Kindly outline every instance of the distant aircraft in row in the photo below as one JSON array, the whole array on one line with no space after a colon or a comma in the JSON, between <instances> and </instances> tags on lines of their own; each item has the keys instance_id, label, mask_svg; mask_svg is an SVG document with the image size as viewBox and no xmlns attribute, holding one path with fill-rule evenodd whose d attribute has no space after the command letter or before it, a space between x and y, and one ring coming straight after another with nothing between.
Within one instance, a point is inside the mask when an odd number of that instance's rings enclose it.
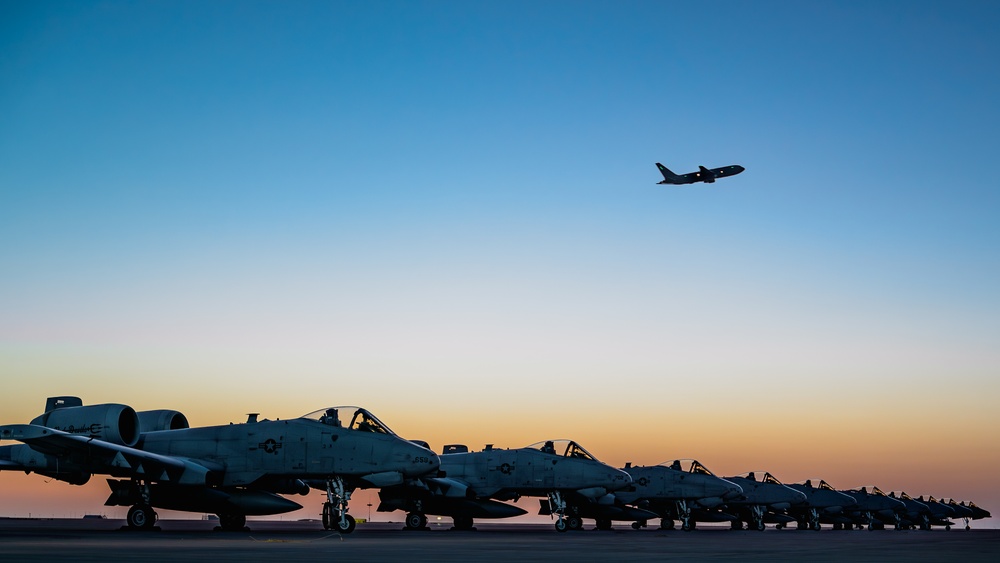
<instances>
[{"instance_id":1,"label":"distant aircraft in row","mask_svg":"<svg viewBox=\"0 0 1000 563\"><path fill-rule=\"evenodd\" d=\"M699 171L680 175L674 173L660 163L655 164L665 179L657 184L685 185L699 182L710 183L714 183L716 179L736 175L743 172L745 168L739 165L733 165L710 169L708 169L703 166L699 166Z\"/></svg>"},{"instance_id":2,"label":"distant aircraft in row","mask_svg":"<svg viewBox=\"0 0 1000 563\"><path fill-rule=\"evenodd\" d=\"M149 529L155 526L157 508L217 514L222 530L244 530L247 516L279 514L299 509L301 505L282 496L320 490L327 493L321 516L324 528L349 533L356 527L347 507L354 489L380 488L380 511L406 510L405 527L426 530L427 515L451 516L456 530L474 530L474 518L506 518L526 513L522 508L506 503L524 497L540 497L540 514L553 516L557 531L582 530L584 519L594 519L598 530L612 529L612 521L629 521L636 530L659 518L661 529L694 529L697 522L730 522L733 528L763 530L767 522L779 529L795 521L799 529L819 530L823 522L839 529L894 527L898 529L952 527L951 517L972 520L989 517L991 513L971 504L912 497L903 492L886 494L874 486L840 491L819 479L786 486L768 472L753 472L721 479L696 460L676 460L669 464L615 468L602 462L573 440L549 440L516 450L488 447L476 453L461 445L447 445L439 457L424 442L400 438L370 412L360 407L332 407L288 420L260 421L252 414L244 424L190 428L185 415L173 410L136 411L123 404L84 405L78 397L49 397L44 412L27 424L0 425L0 439L22 442L0 447L0 469L32 472L80 486L95 474L107 475L111 493L105 505L130 506L125 522L133 529Z\"/></svg>"}]
</instances>

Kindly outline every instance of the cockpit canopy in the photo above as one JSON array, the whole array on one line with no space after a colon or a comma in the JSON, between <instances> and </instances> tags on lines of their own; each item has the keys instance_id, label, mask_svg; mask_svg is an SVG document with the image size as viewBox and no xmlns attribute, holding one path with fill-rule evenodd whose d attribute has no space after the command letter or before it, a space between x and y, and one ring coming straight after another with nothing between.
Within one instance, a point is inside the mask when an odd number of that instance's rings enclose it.
<instances>
[{"instance_id":1,"label":"cockpit canopy","mask_svg":"<svg viewBox=\"0 0 1000 563\"><path fill-rule=\"evenodd\" d=\"M335 427L341 427L351 430L384 434L395 436L396 434L366 409L354 406L340 406L321 409L305 415L299 418L317 421ZM345 424L348 415L350 416L349 423Z\"/></svg>"},{"instance_id":2,"label":"cockpit canopy","mask_svg":"<svg viewBox=\"0 0 1000 563\"><path fill-rule=\"evenodd\" d=\"M859 492L871 495L880 496L888 496L876 486L863 486L851 490L851 492Z\"/></svg>"},{"instance_id":3,"label":"cockpit canopy","mask_svg":"<svg viewBox=\"0 0 1000 563\"><path fill-rule=\"evenodd\" d=\"M671 462L664 462L658 465L668 467L671 469L684 472L714 476L714 474L698 461L693 459L678 459Z\"/></svg>"},{"instance_id":4,"label":"cockpit canopy","mask_svg":"<svg viewBox=\"0 0 1000 563\"><path fill-rule=\"evenodd\" d=\"M784 484L768 472L764 471L758 471L756 472L753 471L737 476L752 481L758 481L762 483L768 483L778 485L782 485Z\"/></svg>"},{"instance_id":5,"label":"cockpit canopy","mask_svg":"<svg viewBox=\"0 0 1000 563\"><path fill-rule=\"evenodd\" d=\"M595 461L599 460L574 441L570 440L550 440L548 441L540 442L527 446L527 448L538 450L545 453L570 458L585 459Z\"/></svg>"},{"instance_id":6,"label":"cockpit canopy","mask_svg":"<svg viewBox=\"0 0 1000 563\"><path fill-rule=\"evenodd\" d=\"M821 479L808 479L801 484L807 487L811 487L826 490L837 491L825 481Z\"/></svg>"}]
</instances>

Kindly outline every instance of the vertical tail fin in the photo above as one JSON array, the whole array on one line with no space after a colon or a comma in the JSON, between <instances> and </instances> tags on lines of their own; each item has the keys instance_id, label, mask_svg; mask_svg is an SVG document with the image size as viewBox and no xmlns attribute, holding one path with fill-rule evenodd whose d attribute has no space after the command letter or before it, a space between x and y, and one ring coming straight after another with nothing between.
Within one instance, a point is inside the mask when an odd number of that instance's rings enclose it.
<instances>
[{"instance_id":1,"label":"vertical tail fin","mask_svg":"<svg viewBox=\"0 0 1000 563\"><path fill-rule=\"evenodd\" d=\"M656 163L657 167L663 176L665 181L660 183L678 183L682 179L660 163Z\"/></svg>"}]
</instances>

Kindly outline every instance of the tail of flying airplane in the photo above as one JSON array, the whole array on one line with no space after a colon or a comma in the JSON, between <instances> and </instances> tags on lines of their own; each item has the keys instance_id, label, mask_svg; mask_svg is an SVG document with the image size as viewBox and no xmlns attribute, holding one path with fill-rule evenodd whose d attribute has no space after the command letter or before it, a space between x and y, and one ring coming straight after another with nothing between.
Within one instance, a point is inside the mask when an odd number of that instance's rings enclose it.
<instances>
[{"instance_id":1,"label":"tail of flying airplane","mask_svg":"<svg viewBox=\"0 0 1000 563\"><path fill-rule=\"evenodd\" d=\"M682 178L671 171L660 163L656 163L657 167L665 179L659 184L672 184L684 182Z\"/></svg>"}]
</instances>

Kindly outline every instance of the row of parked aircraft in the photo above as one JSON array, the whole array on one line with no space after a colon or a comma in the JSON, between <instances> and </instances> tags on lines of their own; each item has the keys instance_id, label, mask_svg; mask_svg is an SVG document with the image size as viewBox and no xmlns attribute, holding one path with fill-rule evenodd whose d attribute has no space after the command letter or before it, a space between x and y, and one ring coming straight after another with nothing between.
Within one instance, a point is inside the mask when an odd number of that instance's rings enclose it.
<instances>
[{"instance_id":1,"label":"row of parked aircraft","mask_svg":"<svg viewBox=\"0 0 1000 563\"><path fill-rule=\"evenodd\" d=\"M557 531L582 529L584 519L595 519L597 529L610 529L614 521L627 522L636 530L659 518L661 529L694 529L698 522L730 522L733 528L763 530L768 523L780 529L793 523L800 529L819 530L824 523L836 529L952 527L954 519L976 520L991 514L971 503L910 496L903 492L885 493L875 486L838 491L821 479L786 485L764 470L721 479L696 460L679 460L666 464L617 468L604 464L573 440L548 440L518 450L491 447L473 453L462 445L446 445L441 456L432 452L426 443L402 439L364 407L332 407L289 420L260 420L252 413L245 423L191 429L184 414L173 410L137 411L123 404L84 405L79 397L49 397L44 413L27 424L0 425L0 440L21 442L0 447L0 469L32 472L80 486L94 475L105 475L112 492L105 505L128 506L127 525L137 530L154 527L157 508L217 514L222 530L243 530L247 516L286 513L303 507L285 496L308 494L312 488L326 492L321 519L325 528L350 533L357 523L347 510L353 490L379 487L380 512L405 511L407 529L425 529L428 515L452 517L455 529L473 529L475 519L514 517L527 512L509 502L524 497L540 497L540 513L552 515Z\"/></svg>"}]
</instances>

